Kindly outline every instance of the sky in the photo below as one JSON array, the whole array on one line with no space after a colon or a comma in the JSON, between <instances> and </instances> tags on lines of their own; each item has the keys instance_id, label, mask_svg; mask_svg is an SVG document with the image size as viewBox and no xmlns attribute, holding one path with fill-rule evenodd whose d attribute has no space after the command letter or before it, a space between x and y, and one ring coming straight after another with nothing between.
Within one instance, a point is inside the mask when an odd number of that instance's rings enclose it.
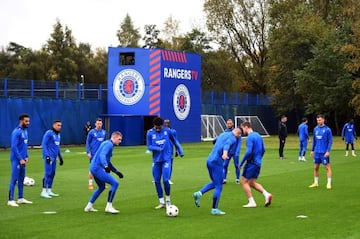
<instances>
[{"instance_id":1,"label":"sky","mask_svg":"<svg viewBox=\"0 0 360 239\"><path fill-rule=\"evenodd\" d=\"M97 0L0 0L0 48L8 46L10 42L14 42L34 50L39 50L46 42L50 37L57 19L59 19L63 27L66 25L71 30L76 42L90 43L93 48L105 48L118 45L116 34L127 13L131 17L134 27L139 29L141 35L144 35L144 26L150 24L155 24L159 30L163 29L164 23L170 16L174 19L180 22L180 33L185 33L196 27L204 27L205 23L203 9L204 0Z\"/></svg>"}]
</instances>

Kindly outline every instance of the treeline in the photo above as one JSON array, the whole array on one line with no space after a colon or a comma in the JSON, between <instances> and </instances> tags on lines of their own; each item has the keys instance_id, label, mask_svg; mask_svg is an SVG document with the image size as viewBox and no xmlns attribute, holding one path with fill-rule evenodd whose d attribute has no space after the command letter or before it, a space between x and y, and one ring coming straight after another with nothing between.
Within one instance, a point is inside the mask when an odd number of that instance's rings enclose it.
<instances>
[{"instance_id":1,"label":"treeline","mask_svg":"<svg viewBox=\"0 0 360 239\"><path fill-rule=\"evenodd\" d=\"M360 2L355 0L205 0L204 7L206 18L206 28L195 28L184 34L179 34L179 21L170 17L166 20L162 31L155 25L145 25L141 30L134 26L131 18L128 14L114 32L118 39L118 46L125 47L161 48L198 53L202 55L202 89L208 91L257 93L270 95L274 109L280 114L295 113L300 118L303 114L311 116L321 111L334 120L338 133L345 118L360 115L360 83L359 79L360 59ZM70 27L64 26L57 20L52 34L40 50L34 50L13 42L0 51L0 78L71 81L79 83L81 75L86 75L86 82L106 83L107 75L107 49L92 49L90 43L76 43Z\"/></svg>"}]
</instances>

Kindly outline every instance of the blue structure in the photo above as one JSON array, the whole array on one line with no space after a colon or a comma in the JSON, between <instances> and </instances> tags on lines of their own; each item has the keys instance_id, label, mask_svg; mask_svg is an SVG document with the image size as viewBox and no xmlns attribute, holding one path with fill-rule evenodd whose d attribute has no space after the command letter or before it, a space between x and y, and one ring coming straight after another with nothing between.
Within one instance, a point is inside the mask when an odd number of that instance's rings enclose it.
<instances>
[{"instance_id":1,"label":"blue structure","mask_svg":"<svg viewBox=\"0 0 360 239\"><path fill-rule=\"evenodd\" d=\"M201 138L201 57L197 54L157 49L119 48L110 48L108 50L108 89L107 114L104 115L107 127L111 131L117 129L124 133L123 145L135 145L144 144L145 136L147 130L152 127L152 120L156 115L171 120L172 127L178 130L178 137L181 142L199 142Z\"/></svg>"}]
</instances>

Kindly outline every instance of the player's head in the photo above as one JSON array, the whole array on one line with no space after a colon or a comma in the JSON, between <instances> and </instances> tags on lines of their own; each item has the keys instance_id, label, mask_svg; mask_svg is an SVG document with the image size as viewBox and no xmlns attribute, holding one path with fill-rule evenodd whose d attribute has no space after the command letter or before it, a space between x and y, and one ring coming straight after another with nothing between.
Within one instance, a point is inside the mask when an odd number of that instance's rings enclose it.
<instances>
[{"instance_id":1,"label":"player's head","mask_svg":"<svg viewBox=\"0 0 360 239\"><path fill-rule=\"evenodd\" d=\"M354 120L351 118L350 117L349 122L350 124L354 124Z\"/></svg>"},{"instance_id":2,"label":"player's head","mask_svg":"<svg viewBox=\"0 0 360 239\"><path fill-rule=\"evenodd\" d=\"M153 121L154 129L155 127L156 131L161 131L164 121L163 120L161 117L155 117Z\"/></svg>"},{"instance_id":3,"label":"player's head","mask_svg":"<svg viewBox=\"0 0 360 239\"><path fill-rule=\"evenodd\" d=\"M317 120L317 124L320 126L324 125L325 121L325 116L322 114L318 114L316 118Z\"/></svg>"},{"instance_id":4,"label":"player's head","mask_svg":"<svg viewBox=\"0 0 360 239\"><path fill-rule=\"evenodd\" d=\"M307 123L308 119L305 117L303 117L302 120L303 123Z\"/></svg>"},{"instance_id":5,"label":"player's head","mask_svg":"<svg viewBox=\"0 0 360 239\"><path fill-rule=\"evenodd\" d=\"M52 126L53 130L57 132L60 132L62 127L62 124L60 120L54 120Z\"/></svg>"},{"instance_id":6,"label":"player's head","mask_svg":"<svg viewBox=\"0 0 360 239\"><path fill-rule=\"evenodd\" d=\"M98 131L99 130L102 128L103 122L102 124L102 119L100 118L96 118L95 125L95 127Z\"/></svg>"},{"instance_id":7,"label":"player's head","mask_svg":"<svg viewBox=\"0 0 360 239\"><path fill-rule=\"evenodd\" d=\"M111 140L114 145L119 145L121 143L122 139L122 133L118 131L114 131L111 135Z\"/></svg>"},{"instance_id":8,"label":"player's head","mask_svg":"<svg viewBox=\"0 0 360 239\"><path fill-rule=\"evenodd\" d=\"M169 119L165 119L164 122L164 126L170 128L171 128L170 121Z\"/></svg>"},{"instance_id":9,"label":"player's head","mask_svg":"<svg viewBox=\"0 0 360 239\"><path fill-rule=\"evenodd\" d=\"M235 137L237 138L241 137L242 133L242 130L239 128L234 128L232 131Z\"/></svg>"},{"instance_id":10,"label":"player's head","mask_svg":"<svg viewBox=\"0 0 360 239\"><path fill-rule=\"evenodd\" d=\"M244 136L245 136L252 132L253 130L252 131L252 127L250 123L251 122L246 121L241 124L241 128L243 132Z\"/></svg>"},{"instance_id":11,"label":"player's head","mask_svg":"<svg viewBox=\"0 0 360 239\"><path fill-rule=\"evenodd\" d=\"M282 115L281 118L281 122L283 122L283 123L287 122L287 117L284 115Z\"/></svg>"},{"instance_id":12,"label":"player's head","mask_svg":"<svg viewBox=\"0 0 360 239\"><path fill-rule=\"evenodd\" d=\"M19 122L21 127L24 128L28 128L30 123L30 116L27 114L21 114L19 117Z\"/></svg>"},{"instance_id":13,"label":"player's head","mask_svg":"<svg viewBox=\"0 0 360 239\"><path fill-rule=\"evenodd\" d=\"M228 129L232 129L234 127L234 123L232 119L228 119L226 123L226 125Z\"/></svg>"}]
</instances>

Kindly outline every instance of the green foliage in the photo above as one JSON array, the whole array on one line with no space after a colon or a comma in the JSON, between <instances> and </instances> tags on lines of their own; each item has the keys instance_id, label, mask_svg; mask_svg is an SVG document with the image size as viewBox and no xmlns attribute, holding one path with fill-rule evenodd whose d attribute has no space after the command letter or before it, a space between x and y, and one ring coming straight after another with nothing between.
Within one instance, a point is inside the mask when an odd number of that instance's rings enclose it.
<instances>
[{"instance_id":1,"label":"green foliage","mask_svg":"<svg viewBox=\"0 0 360 239\"><path fill-rule=\"evenodd\" d=\"M141 36L138 29L135 28L132 21L131 17L127 14L120 26L120 28L117 32L116 36L117 36L121 47L139 47L138 42L141 38Z\"/></svg>"},{"instance_id":2,"label":"green foliage","mask_svg":"<svg viewBox=\"0 0 360 239\"><path fill-rule=\"evenodd\" d=\"M0 205L1 210L0 223L1 238L76 238L80 239L99 238L236 238L240 236L246 238L275 238L282 239L295 238L324 239L347 238L360 238L358 212L360 208L358 201L359 195L359 187L356 182L360 179L356 169L360 167L359 157L344 157L344 144L339 137L334 137L334 146L330 156L333 170L333 190L325 190L325 169L321 167L319 180L320 186L316 189L307 188L313 179L313 164L308 156L305 164L297 161L298 144L296 136L290 136L285 147L286 160L278 160L278 137L272 136L265 139L266 151L260 176L258 181L274 195L273 204L268 208L263 207L264 198L259 192L252 192L259 207L251 209L241 208L248 201L240 185L234 183L234 170L232 162L229 166L228 184L224 185L219 208L227 212L225 216L210 216L213 190L202 196L200 208L196 208L191 194L209 181L205 160L212 146L211 142L184 144L185 158L175 158L171 192L172 203L180 208L179 216L175 218L166 217L164 210L153 209L158 203L151 175L151 156L145 153L145 146L121 146L114 149L113 164L124 173L125 177L120 180L120 185L114 200L114 207L120 210L119 215L109 215L104 213L107 195L107 190L99 197L94 206L99 212L86 214L83 210L92 193L87 188L88 160L84 152L84 147L70 147L70 153L63 152L65 164L57 167L53 190L61 195L57 198L47 199L40 198L43 165L40 149L30 149L30 163L27 169L27 175L36 179L35 187L25 187L25 198L35 201L33 205L22 205L18 208L6 207L8 184L10 173L9 150L0 151ZM42 214L46 211L56 211L56 214ZM295 218L299 215L307 215L305 219ZM244 154L245 141L240 155Z\"/></svg>"},{"instance_id":3,"label":"green foliage","mask_svg":"<svg viewBox=\"0 0 360 239\"><path fill-rule=\"evenodd\" d=\"M213 38L217 40L221 47L230 53L236 60L238 70L242 76L242 79L256 92L262 94L267 93L267 48L269 22L268 9L269 6L267 1L259 0L228 0L224 1L214 0L207 0L204 5L204 9L207 16L207 24L209 31L213 34Z\"/></svg>"}]
</instances>

